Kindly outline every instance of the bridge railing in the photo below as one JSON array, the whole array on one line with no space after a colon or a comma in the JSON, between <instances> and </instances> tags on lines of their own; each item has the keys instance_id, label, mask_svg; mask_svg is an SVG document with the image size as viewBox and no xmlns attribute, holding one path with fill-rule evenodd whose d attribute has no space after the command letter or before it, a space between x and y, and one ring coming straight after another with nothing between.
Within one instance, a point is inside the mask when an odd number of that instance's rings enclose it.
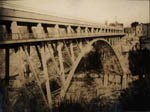
<instances>
[{"instance_id":1,"label":"bridge railing","mask_svg":"<svg viewBox=\"0 0 150 112\"><path fill-rule=\"evenodd\" d=\"M106 32L108 33L101 32L91 33L87 33L83 32L85 33L70 33L58 34L60 33L56 34L42 33L0 33L0 41L13 40L17 40L32 39L36 39L51 38L60 38L69 37L67 38L76 37L88 37L92 36L91 37L104 35L108 36L106 35L119 35L124 33L119 32L121 33L116 33L112 32L114 33Z\"/></svg>"}]
</instances>

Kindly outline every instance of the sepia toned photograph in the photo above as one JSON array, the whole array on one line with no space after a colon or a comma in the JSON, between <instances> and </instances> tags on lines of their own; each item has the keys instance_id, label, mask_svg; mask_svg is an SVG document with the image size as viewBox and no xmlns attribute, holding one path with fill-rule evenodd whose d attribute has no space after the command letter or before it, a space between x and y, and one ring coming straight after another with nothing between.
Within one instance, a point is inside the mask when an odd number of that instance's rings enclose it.
<instances>
[{"instance_id":1,"label":"sepia toned photograph","mask_svg":"<svg viewBox=\"0 0 150 112\"><path fill-rule=\"evenodd\" d=\"M150 0L0 0L0 112L150 112Z\"/></svg>"}]
</instances>

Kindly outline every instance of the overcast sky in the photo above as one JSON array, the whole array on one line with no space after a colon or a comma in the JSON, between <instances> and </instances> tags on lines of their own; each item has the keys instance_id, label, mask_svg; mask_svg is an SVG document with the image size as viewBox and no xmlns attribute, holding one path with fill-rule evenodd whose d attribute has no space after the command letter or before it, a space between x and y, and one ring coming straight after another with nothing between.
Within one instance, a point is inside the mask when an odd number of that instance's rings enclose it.
<instances>
[{"instance_id":1,"label":"overcast sky","mask_svg":"<svg viewBox=\"0 0 150 112\"><path fill-rule=\"evenodd\" d=\"M148 22L149 18L149 2L144 0L139 1L133 0L21 0L15 1L13 0L6 3L12 3L8 5L10 6L8 7L17 8L22 8L28 10L35 11L43 13L48 13L54 15L58 15L68 17L79 18L83 18L81 19L85 20L102 23L103 24L106 22L104 21L108 21L108 23L113 22L117 19L117 21L125 24L128 25L132 22L135 21L144 22ZM10 5L13 4L17 4L17 6L15 5Z\"/></svg>"}]
</instances>

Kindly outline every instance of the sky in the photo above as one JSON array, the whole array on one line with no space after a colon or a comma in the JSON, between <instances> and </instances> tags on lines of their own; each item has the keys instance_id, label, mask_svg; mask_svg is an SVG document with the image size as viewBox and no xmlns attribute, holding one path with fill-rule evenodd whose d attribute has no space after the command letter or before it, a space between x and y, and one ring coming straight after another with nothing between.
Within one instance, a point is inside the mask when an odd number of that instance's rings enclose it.
<instances>
[{"instance_id":1,"label":"sky","mask_svg":"<svg viewBox=\"0 0 150 112\"><path fill-rule=\"evenodd\" d=\"M4 6L8 6L8 7L26 10L30 11L43 13L53 15L62 16L68 18L73 18L78 19L95 22L103 24L104 24L106 20L109 23L115 22L116 20L120 23L124 23L125 26L129 26L132 22L136 21L140 22L145 23L149 21L149 2L146 0L10 0L8 1L3 0L3 4L5 2Z\"/></svg>"}]
</instances>

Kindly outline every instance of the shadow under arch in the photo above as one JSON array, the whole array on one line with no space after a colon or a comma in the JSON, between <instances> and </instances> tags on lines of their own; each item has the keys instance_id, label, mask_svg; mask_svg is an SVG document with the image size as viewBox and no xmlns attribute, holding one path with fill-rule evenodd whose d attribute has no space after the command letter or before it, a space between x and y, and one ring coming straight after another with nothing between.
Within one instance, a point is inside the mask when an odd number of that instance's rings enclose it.
<instances>
[{"instance_id":1,"label":"shadow under arch","mask_svg":"<svg viewBox=\"0 0 150 112\"><path fill-rule=\"evenodd\" d=\"M72 78L82 58L87 54L94 48L97 48L95 49L99 50L100 46L104 46L108 48L110 52L114 55L117 61L117 63L116 63L120 69L120 74L122 77L124 73L122 67L122 66L118 57L118 55L111 45L104 39L95 39L91 41L82 49L82 51L77 58L70 72L69 73L69 74L66 80L64 85L66 86L62 88L60 93L60 97L63 99L68 88L70 84Z\"/></svg>"}]
</instances>

